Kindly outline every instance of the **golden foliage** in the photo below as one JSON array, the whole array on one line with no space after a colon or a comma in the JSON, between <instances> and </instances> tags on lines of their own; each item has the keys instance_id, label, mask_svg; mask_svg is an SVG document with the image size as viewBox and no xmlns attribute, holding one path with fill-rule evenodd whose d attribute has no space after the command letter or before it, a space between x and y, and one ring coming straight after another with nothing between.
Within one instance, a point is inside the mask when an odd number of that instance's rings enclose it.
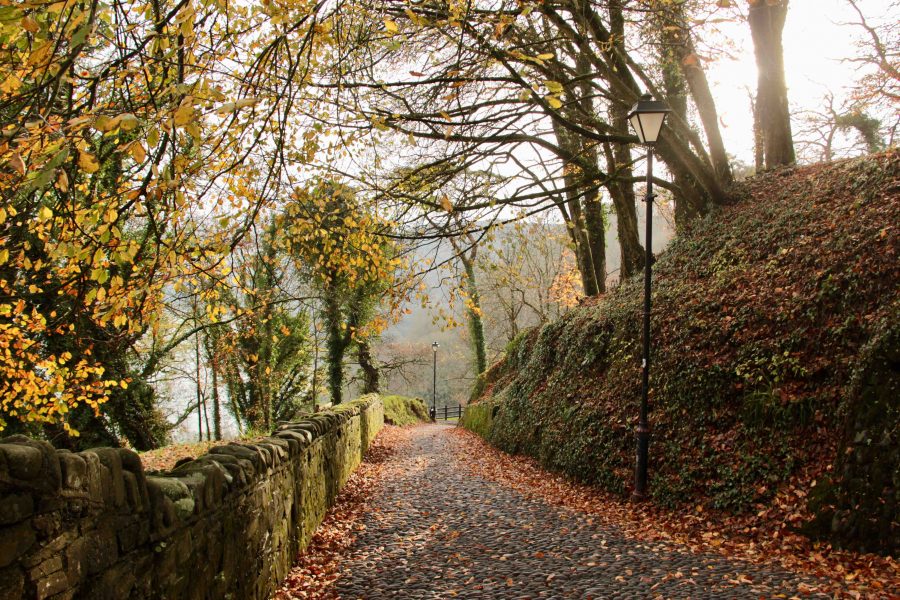
<instances>
[{"instance_id":1,"label":"golden foliage","mask_svg":"<svg viewBox=\"0 0 900 600\"><path fill-rule=\"evenodd\" d=\"M307 69L318 57L329 33L315 22L316 3L299 0L269 3L259 9L207 0L182 2L122 0L98 3L70 1L4 3L0 35L0 343L0 431L8 418L46 422L63 421L74 406L87 405L96 411L112 386L127 385L109 373L97 351L125 352L157 324L167 290L181 290L198 275L227 273L225 257L275 194L274 188L254 189L259 173L253 152L280 136L281 129L267 117L284 100L278 89L303 87L303 73L286 81L283 73L275 74L275 51L304 49ZM282 141L285 152L297 161L312 159L310 152ZM277 180L278 167L269 163L266 171ZM220 26L225 11L230 26Z\"/></svg>"}]
</instances>

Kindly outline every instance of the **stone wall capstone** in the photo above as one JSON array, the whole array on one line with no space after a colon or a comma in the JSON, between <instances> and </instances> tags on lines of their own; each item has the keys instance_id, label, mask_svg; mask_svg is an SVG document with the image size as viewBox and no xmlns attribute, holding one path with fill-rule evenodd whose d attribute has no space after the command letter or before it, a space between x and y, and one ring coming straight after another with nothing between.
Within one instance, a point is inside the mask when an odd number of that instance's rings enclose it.
<instances>
[{"instance_id":1,"label":"stone wall capstone","mask_svg":"<svg viewBox=\"0 0 900 600\"><path fill-rule=\"evenodd\" d=\"M269 598L291 567L298 552L306 546L326 512L383 425L383 405L378 395L370 395L294 422L280 424L273 435L255 443L224 443L168 472L146 473L138 455L124 448L101 448L75 453L56 449L48 443L18 435L0 439L0 600L141 599L209 599L260 600Z\"/></svg>"}]
</instances>

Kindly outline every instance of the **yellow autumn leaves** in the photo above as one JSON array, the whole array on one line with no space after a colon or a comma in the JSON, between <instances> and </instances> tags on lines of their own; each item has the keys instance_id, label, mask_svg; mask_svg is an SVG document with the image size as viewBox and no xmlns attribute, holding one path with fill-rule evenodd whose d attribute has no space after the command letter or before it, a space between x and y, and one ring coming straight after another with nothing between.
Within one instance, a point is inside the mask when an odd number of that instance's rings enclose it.
<instances>
[{"instance_id":1,"label":"yellow autumn leaves","mask_svg":"<svg viewBox=\"0 0 900 600\"><path fill-rule=\"evenodd\" d=\"M96 408L108 397L110 372L101 358L100 343L132 353L143 337L156 330L168 292L211 272L235 246L243 228L251 227L255 216L271 209L276 197L235 193L230 179L240 179L249 190L260 175L257 160L267 153L276 128L256 106L272 107L285 77L276 64L253 60L274 37L286 45L307 42L303 26L289 32L272 29L275 12L289 13L293 22L302 23L318 8L316 3L298 1L279 11L262 12L214 1L120 3L115 0L103 3L43 2L6 3L0 28L0 100L6 108L0 122L0 330L0 414L49 422L63 419L76 405ZM66 359L59 349L69 344L75 357ZM317 23L315 31L326 37L329 28ZM230 27L221 28L224 11ZM287 51L300 54L299 44Z\"/></svg>"},{"instance_id":2,"label":"yellow autumn leaves","mask_svg":"<svg viewBox=\"0 0 900 600\"><path fill-rule=\"evenodd\" d=\"M286 242L289 251L300 267L308 272L321 288L345 294L352 294L361 290L384 290L383 297L377 299L375 303L384 303L392 311L400 306L391 296L395 291L394 282L405 265L395 246L385 234L391 230L391 224L354 196L353 190L336 183L330 182L309 190L295 192L293 202L287 207L283 221ZM388 324L386 319L376 317L364 326L368 334L376 333Z\"/></svg>"},{"instance_id":3,"label":"yellow autumn leaves","mask_svg":"<svg viewBox=\"0 0 900 600\"><path fill-rule=\"evenodd\" d=\"M88 174L92 174L96 172L100 169L100 164L96 157L85 148L83 149L79 149L78 154L78 167Z\"/></svg>"}]
</instances>

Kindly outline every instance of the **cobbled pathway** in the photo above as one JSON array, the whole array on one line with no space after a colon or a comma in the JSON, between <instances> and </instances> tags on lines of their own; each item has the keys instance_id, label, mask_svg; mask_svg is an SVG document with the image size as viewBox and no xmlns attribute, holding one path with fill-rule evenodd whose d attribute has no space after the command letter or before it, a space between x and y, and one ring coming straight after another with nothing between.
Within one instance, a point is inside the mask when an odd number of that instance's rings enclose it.
<instances>
[{"instance_id":1,"label":"cobbled pathway","mask_svg":"<svg viewBox=\"0 0 900 600\"><path fill-rule=\"evenodd\" d=\"M765 598L794 596L803 578L777 568L742 563L717 555L696 555L673 544L635 542L613 528L594 523L590 516L523 496L519 492L475 476L455 459L447 425L426 425L412 431L412 444L391 458L388 472L377 490L361 531L349 555L342 562L344 573L337 583L337 591L345 598L486 598L509 599L546 598Z\"/></svg>"}]
</instances>

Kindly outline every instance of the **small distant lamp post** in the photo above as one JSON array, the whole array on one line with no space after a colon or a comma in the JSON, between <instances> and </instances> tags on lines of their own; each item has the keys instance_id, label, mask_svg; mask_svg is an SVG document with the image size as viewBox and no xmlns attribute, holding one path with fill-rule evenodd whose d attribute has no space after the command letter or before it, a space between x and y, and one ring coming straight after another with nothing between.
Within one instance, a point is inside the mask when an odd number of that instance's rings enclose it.
<instances>
[{"instance_id":1,"label":"small distant lamp post","mask_svg":"<svg viewBox=\"0 0 900 600\"><path fill-rule=\"evenodd\" d=\"M437 343L436 341L432 343L433 357L433 400L432 404L431 417L434 421L436 417L436 361L437 351L439 347L438 341Z\"/></svg>"},{"instance_id":2,"label":"small distant lamp post","mask_svg":"<svg viewBox=\"0 0 900 600\"><path fill-rule=\"evenodd\" d=\"M648 451L650 432L648 420L648 403L650 360L650 335L652 252L652 207L654 195L652 188L652 167L653 147L657 141L666 115L670 110L664 102L653 100L650 95L644 94L629 113L628 118L641 144L647 145L646 205L645 218L646 222L644 284L642 389L639 421L636 432L636 466L633 499L642 500L646 498L647 484Z\"/></svg>"}]
</instances>

